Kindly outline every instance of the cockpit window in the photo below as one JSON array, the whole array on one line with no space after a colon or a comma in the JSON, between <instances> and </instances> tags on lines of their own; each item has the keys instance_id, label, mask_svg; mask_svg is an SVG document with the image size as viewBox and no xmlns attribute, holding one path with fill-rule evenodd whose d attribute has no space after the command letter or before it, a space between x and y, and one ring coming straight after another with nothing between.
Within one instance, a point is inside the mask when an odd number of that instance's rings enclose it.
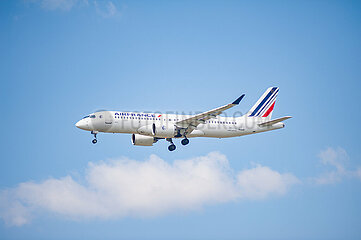
<instances>
[{"instance_id":1,"label":"cockpit window","mask_svg":"<svg viewBox=\"0 0 361 240\"><path fill-rule=\"evenodd\" d=\"M90 116L88 115L86 116L84 116L83 119L88 118Z\"/></svg>"},{"instance_id":2,"label":"cockpit window","mask_svg":"<svg viewBox=\"0 0 361 240\"><path fill-rule=\"evenodd\" d=\"M90 118L95 118L97 116L93 115L90 115Z\"/></svg>"}]
</instances>

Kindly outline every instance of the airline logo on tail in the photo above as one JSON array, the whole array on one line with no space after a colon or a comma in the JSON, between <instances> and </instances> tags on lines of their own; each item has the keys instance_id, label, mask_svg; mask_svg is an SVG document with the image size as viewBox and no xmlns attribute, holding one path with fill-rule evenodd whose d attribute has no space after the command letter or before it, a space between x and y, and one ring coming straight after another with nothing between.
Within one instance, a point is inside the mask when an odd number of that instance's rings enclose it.
<instances>
[{"instance_id":1,"label":"airline logo on tail","mask_svg":"<svg viewBox=\"0 0 361 240\"><path fill-rule=\"evenodd\" d=\"M275 102L279 91L279 87L271 87L266 90L266 91L262 96L251 109L248 116L251 117L269 117L272 112L274 108Z\"/></svg>"}]
</instances>

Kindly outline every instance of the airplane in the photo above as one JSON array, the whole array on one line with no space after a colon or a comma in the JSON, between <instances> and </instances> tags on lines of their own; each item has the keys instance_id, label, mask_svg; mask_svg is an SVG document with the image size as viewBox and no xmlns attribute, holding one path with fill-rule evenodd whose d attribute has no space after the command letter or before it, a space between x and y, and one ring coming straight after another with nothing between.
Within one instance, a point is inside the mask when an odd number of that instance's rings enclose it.
<instances>
[{"instance_id":1,"label":"airplane","mask_svg":"<svg viewBox=\"0 0 361 240\"><path fill-rule=\"evenodd\" d=\"M245 95L245 93L231 103L202 113L192 115L130 112L118 111L97 111L86 116L74 125L83 130L90 131L94 138L92 141L93 144L97 143L97 134L101 132L108 133L125 133L132 134L131 139L132 144L138 146L151 146L159 140L165 139L171 144L167 147L169 151L173 151L177 148L173 142L173 138L182 138L181 144L186 146L189 142L189 138L200 137L223 138L235 137L247 135L279 129L286 125L281 121L288 120L292 116L287 116L271 120L271 118L279 91L279 87L270 87L265 92L247 113L242 116L236 117L224 117L218 116L226 110L238 105Z\"/></svg>"}]
</instances>

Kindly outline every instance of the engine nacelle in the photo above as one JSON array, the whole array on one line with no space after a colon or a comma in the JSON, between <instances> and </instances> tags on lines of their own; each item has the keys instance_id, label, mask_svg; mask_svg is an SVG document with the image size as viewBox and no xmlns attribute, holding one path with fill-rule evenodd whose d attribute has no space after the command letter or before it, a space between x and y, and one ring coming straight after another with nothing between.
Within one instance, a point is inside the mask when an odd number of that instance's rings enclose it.
<instances>
[{"instance_id":1,"label":"engine nacelle","mask_svg":"<svg viewBox=\"0 0 361 240\"><path fill-rule=\"evenodd\" d=\"M154 124L147 125L142 127L137 130L139 134L145 135L158 137L165 138L173 138L176 134L177 136L176 128L175 126L171 124L169 125L164 125L158 124L152 123Z\"/></svg>"},{"instance_id":2,"label":"engine nacelle","mask_svg":"<svg viewBox=\"0 0 361 240\"><path fill-rule=\"evenodd\" d=\"M155 137L141 135L139 134L132 134L132 143L133 145L144 146L152 146L153 144L154 143L158 141L154 138Z\"/></svg>"},{"instance_id":3,"label":"engine nacelle","mask_svg":"<svg viewBox=\"0 0 361 240\"><path fill-rule=\"evenodd\" d=\"M175 136L177 133L175 125L171 124L167 125L163 125L159 124L160 125L154 125L154 134L156 137L171 138L175 137Z\"/></svg>"},{"instance_id":4,"label":"engine nacelle","mask_svg":"<svg viewBox=\"0 0 361 240\"><path fill-rule=\"evenodd\" d=\"M140 127L137 131L139 134L145 135L152 136L156 135L155 134L156 126L153 122L153 124Z\"/></svg>"}]
</instances>

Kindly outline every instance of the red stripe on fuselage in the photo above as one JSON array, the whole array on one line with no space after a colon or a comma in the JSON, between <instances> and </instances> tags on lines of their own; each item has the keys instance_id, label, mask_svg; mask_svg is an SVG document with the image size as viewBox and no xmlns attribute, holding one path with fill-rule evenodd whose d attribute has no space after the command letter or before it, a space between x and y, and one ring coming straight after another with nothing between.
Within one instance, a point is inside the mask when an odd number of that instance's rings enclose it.
<instances>
[{"instance_id":1,"label":"red stripe on fuselage","mask_svg":"<svg viewBox=\"0 0 361 240\"><path fill-rule=\"evenodd\" d=\"M275 102L271 105L271 106L265 113L262 117L266 117L272 112L274 108Z\"/></svg>"}]
</instances>

